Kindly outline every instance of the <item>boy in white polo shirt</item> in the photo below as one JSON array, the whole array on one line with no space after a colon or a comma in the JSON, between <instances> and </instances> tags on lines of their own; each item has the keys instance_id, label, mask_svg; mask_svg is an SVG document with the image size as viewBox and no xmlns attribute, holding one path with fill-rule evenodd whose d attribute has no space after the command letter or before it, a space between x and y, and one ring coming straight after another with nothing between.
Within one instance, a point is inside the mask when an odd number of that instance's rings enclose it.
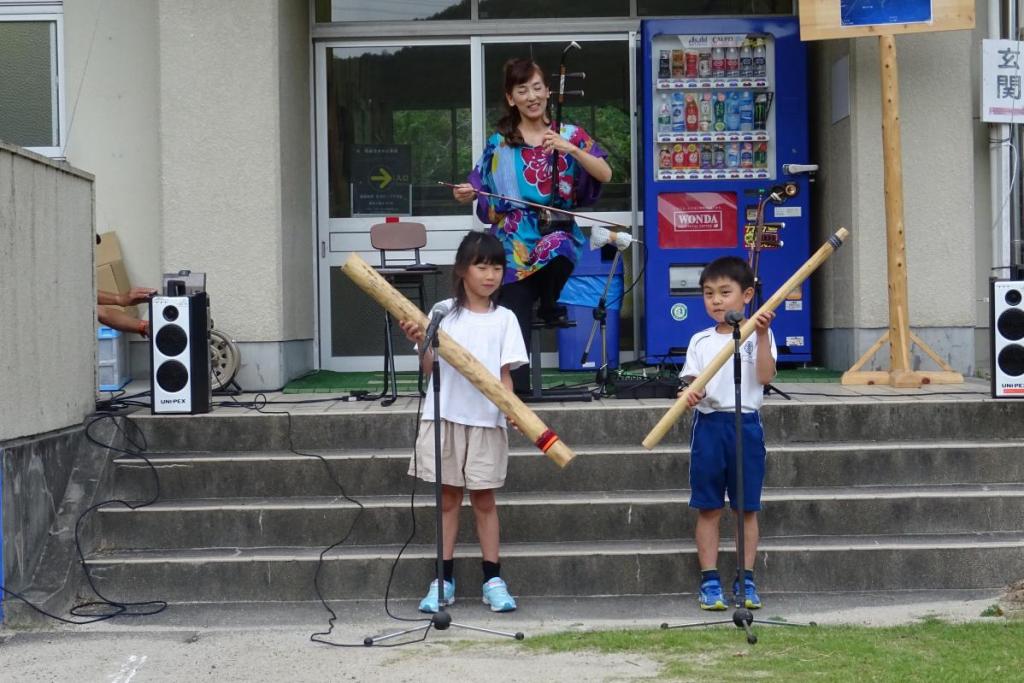
<instances>
[{"instance_id":1,"label":"boy in white polo shirt","mask_svg":"<svg viewBox=\"0 0 1024 683\"><path fill-rule=\"evenodd\" d=\"M690 393L689 404L694 410L689 478L691 490L690 507L699 510L695 536L701 572L699 604L705 610L726 610L717 564L720 519L727 491L732 509L736 512L735 392L733 362L724 365L707 384L704 392ZM763 403L763 387L775 377L777 352L770 325L775 313L769 312L754 317L756 332L741 345L741 391L744 491L744 566L745 598L741 604L738 567L732 591L737 605L753 609L761 607L753 573L759 537L757 513L759 509L765 469L764 435L758 411ZM716 324L693 335L688 346L681 378L698 377L723 347L732 344L732 326L724 321L728 311L743 311L754 295L754 276L748 264L737 256L718 258L706 266L700 278L706 311Z\"/></svg>"}]
</instances>

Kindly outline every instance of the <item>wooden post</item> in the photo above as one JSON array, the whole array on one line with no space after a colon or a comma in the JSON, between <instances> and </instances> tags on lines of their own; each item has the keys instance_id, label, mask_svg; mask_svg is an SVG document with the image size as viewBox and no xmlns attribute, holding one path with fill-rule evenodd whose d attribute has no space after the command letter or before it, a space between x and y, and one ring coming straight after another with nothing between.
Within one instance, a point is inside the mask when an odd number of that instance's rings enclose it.
<instances>
[{"instance_id":1,"label":"wooden post","mask_svg":"<svg viewBox=\"0 0 1024 683\"><path fill-rule=\"evenodd\" d=\"M880 341L875 343L842 377L842 384L886 384L902 388L917 388L926 383L960 383L964 380L959 373L949 371L948 366L942 363L943 371L914 371L910 366L910 347L912 339L932 360L938 355L911 332L909 322L905 234L904 225L899 89L895 35L883 34L879 37L882 108L882 133L884 164L884 194L886 222L888 300L889 328ZM886 339L889 345L889 368L887 372L859 370L881 346Z\"/></svg>"}]
</instances>

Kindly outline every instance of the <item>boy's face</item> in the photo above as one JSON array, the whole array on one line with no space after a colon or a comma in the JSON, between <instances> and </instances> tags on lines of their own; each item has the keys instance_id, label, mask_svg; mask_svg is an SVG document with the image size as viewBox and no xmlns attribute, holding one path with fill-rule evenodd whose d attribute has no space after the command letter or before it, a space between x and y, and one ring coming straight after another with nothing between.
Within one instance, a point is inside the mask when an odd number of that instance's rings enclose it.
<instances>
[{"instance_id":1,"label":"boy's face","mask_svg":"<svg viewBox=\"0 0 1024 683\"><path fill-rule=\"evenodd\" d=\"M704 302L708 315L714 319L716 323L723 323L727 312L731 310L738 310L743 311L746 304L750 302L754 293L753 287L742 289L739 283L729 278L720 278L706 281L703 285Z\"/></svg>"}]
</instances>

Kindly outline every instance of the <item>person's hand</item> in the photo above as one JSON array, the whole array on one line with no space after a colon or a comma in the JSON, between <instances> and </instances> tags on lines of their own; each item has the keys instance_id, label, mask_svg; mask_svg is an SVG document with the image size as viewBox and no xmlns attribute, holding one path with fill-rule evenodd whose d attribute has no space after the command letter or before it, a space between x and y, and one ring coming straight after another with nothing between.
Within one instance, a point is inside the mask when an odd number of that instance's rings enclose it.
<instances>
[{"instance_id":1,"label":"person's hand","mask_svg":"<svg viewBox=\"0 0 1024 683\"><path fill-rule=\"evenodd\" d=\"M518 432L522 433L522 432L518 425L512 416L506 414L506 419L508 426Z\"/></svg>"},{"instance_id":2,"label":"person's hand","mask_svg":"<svg viewBox=\"0 0 1024 683\"><path fill-rule=\"evenodd\" d=\"M678 393L676 398L683 398L685 395L687 403L690 408L694 408L705 396L705 391L693 391L688 389L684 389Z\"/></svg>"},{"instance_id":3,"label":"person's hand","mask_svg":"<svg viewBox=\"0 0 1024 683\"><path fill-rule=\"evenodd\" d=\"M774 311L765 311L757 314L753 317L756 332L758 336L762 336L766 335L775 315Z\"/></svg>"},{"instance_id":4,"label":"person's hand","mask_svg":"<svg viewBox=\"0 0 1024 683\"><path fill-rule=\"evenodd\" d=\"M129 306L148 301L153 296L157 293L157 289L142 287L133 287L126 293L120 295L125 303L120 305Z\"/></svg>"},{"instance_id":5,"label":"person's hand","mask_svg":"<svg viewBox=\"0 0 1024 683\"><path fill-rule=\"evenodd\" d=\"M467 203L473 200L476 196L476 190L470 183L463 183L453 187L453 197L460 203Z\"/></svg>"},{"instance_id":6,"label":"person's hand","mask_svg":"<svg viewBox=\"0 0 1024 683\"><path fill-rule=\"evenodd\" d=\"M557 148L562 154L570 155L579 150L576 146L551 130L547 130L544 135L542 145L545 151L549 153Z\"/></svg>"},{"instance_id":7,"label":"person's hand","mask_svg":"<svg viewBox=\"0 0 1024 683\"><path fill-rule=\"evenodd\" d=\"M424 340L425 333L422 327L413 321L400 321L399 326L409 341L419 344Z\"/></svg>"}]
</instances>

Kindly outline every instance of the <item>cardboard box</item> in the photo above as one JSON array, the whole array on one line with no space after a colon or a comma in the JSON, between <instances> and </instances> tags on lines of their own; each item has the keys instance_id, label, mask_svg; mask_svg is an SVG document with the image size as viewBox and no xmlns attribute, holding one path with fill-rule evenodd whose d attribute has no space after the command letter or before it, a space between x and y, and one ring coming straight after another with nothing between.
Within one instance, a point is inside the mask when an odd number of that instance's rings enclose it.
<instances>
[{"instance_id":1,"label":"cardboard box","mask_svg":"<svg viewBox=\"0 0 1024 683\"><path fill-rule=\"evenodd\" d=\"M117 261L123 261L123 256L116 232L110 231L99 235L100 239L100 243L95 248L95 263L97 267Z\"/></svg>"},{"instance_id":2,"label":"cardboard box","mask_svg":"<svg viewBox=\"0 0 1024 683\"><path fill-rule=\"evenodd\" d=\"M119 260L96 267L96 275L97 289L116 294L127 293L131 288L126 270L122 261ZM136 306L118 307L114 307L122 310L130 316L138 318L138 311Z\"/></svg>"}]
</instances>

